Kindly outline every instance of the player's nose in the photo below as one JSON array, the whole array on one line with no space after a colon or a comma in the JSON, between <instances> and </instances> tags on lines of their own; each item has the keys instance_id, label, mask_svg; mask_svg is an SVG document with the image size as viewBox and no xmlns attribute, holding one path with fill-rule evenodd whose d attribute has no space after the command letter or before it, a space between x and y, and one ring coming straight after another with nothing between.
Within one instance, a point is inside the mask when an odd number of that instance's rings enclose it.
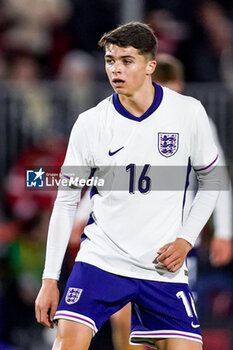
<instances>
[{"instance_id":1,"label":"player's nose","mask_svg":"<svg viewBox=\"0 0 233 350\"><path fill-rule=\"evenodd\" d=\"M117 74L115 73L120 73L122 71L122 67L120 66L122 66L120 62L115 62L112 67L112 73Z\"/></svg>"}]
</instances>

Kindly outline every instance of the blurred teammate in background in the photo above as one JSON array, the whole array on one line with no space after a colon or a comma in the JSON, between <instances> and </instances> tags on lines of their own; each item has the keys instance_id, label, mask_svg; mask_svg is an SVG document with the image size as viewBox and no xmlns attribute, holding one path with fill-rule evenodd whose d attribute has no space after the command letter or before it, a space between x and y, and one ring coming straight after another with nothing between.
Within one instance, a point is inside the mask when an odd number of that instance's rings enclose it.
<instances>
[{"instance_id":1,"label":"blurred teammate in background","mask_svg":"<svg viewBox=\"0 0 233 350\"><path fill-rule=\"evenodd\" d=\"M212 265L216 267L228 264L232 258L232 194L229 175L228 174L226 168L226 163L223 150L222 150L215 125L211 118L209 121L216 146L217 145L219 157L219 165L221 165L223 169L222 175L224 175L230 187L229 191L221 191L213 214L214 234L210 246L210 261ZM152 77L153 81L161 85L169 88L179 93L182 93L184 89L184 70L182 62L173 56L168 54L159 54L157 57L157 64L156 69ZM196 281L197 260L195 255L191 255L192 250L188 256L188 261L190 276L190 284L193 288ZM193 198L193 192L188 190L186 200L186 207L185 214L189 211Z\"/></svg>"},{"instance_id":2,"label":"blurred teammate in background","mask_svg":"<svg viewBox=\"0 0 233 350\"><path fill-rule=\"evenodd\" d=\"M108 77L115 93L101 102L95 107L81 114L73 127L61 176L68 180L70 172L75 172L75 178L89 178L91 169L96 168L95 175L108 180L110 174L110 188L102 189L100 185L93 194L93 212L82 236L82 242L62 300L58 306L59 292L57 287L61 266L72 229L77 203L80 199L82 186L78 182L76 191L68 188L59 191L50 221L43 284L36 301L36 315L38 322L49 327L53 327L53 319L58 320L58 333L52 350L87 350L93 336L109 317L131 301L132 307L130 342L134 344L143 344L161 350L202 350L202 338L193 300L188 284L188 275L185 259L214 208L218 195L219 181L216 174L217 150L212 137L206 113L200 102L153 83L151 77L156 66L155 56L157 41L151 29L145 24L134 22L123 25L108 33L104 34L99 43L105 51L105 66ZM182 208L187 172L191 164L198 174L200 188L186 221L182 223ZM125 187L118 183L118 169L123 171L121 180L126 180ZM153 172L155 167L162 172L159 178ZM182 188L177 191L177 183L172 180L180 180ZM179 179L176 172L177 167L183 169ZM214 190L210 190L209 184L214 185ZM66 167L77 166L72 170ZM164 183L166 176L169 181Z\"/></svg>"}]
</instances>

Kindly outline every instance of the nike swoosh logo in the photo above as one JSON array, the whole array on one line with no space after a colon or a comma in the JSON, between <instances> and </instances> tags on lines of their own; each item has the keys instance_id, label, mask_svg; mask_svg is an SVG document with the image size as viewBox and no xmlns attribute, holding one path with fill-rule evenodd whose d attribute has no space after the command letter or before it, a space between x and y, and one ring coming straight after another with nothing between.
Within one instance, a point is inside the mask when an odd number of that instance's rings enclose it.
<instances>
[{"instance_id":1,"label":"nike swoosh logo","mask_svg":"<svg viewBox=\"0 0 233 350\"><path fill-rule=\"evenodd\" d=\"M192 321L191 325L193 328L197 328L201 326L198 324L194 324Z\"/></svg>"},{"instance_id":2,"label":"nike swoosh logo","mask_svg":"<svg viewBox=\"0 0 233 350\"><path fill-rule=\"evenodd\" d=\"M108 151L109 156L113 156L114 155L118 152L124 148L124 146L122 146L122 147L113 152L112 153L109 149L109 153Z\"/></svg>"}]
</instances>

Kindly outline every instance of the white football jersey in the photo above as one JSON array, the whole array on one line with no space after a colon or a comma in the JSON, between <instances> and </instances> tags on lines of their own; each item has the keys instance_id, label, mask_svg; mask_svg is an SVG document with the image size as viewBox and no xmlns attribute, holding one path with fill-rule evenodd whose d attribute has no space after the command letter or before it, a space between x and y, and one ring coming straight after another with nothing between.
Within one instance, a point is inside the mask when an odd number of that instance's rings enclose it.
<instances>
[{"instance_id":1,"label":"white football jersey","mask_svg":"<svg viewBox=\"0 0 233 350\"><path fill-rule=\"evenodd\" d=\"M96 168L94 176L105 179L105 186L96 186L92 199L93 203L93 212L88 224L85 229L82 244L76 260L92 264L104 270L117 274L131 277L162 281L177 282L187 282L187 273L185 264L181 269L174 273L159 269L153 262L157 255L157 251L165 244L175 240L182 228L182 214L187 186L188 173L191 166L197 171L207 168L216 162L217 156L217 150L213 141L206 113L200 102L193 98L181 95L167 88L155 84L155 98L150 108L139 118L132 115L122 106L116 93L104 100L95 107L81 114L78 118L72 130L62 173L66 176L67 167L77 166L75 175L82 178L87 176L91 168ZM187 242L194 243L187 235ZM84 171L80 166L86 167Z\"/></svg>"}]
</instances>

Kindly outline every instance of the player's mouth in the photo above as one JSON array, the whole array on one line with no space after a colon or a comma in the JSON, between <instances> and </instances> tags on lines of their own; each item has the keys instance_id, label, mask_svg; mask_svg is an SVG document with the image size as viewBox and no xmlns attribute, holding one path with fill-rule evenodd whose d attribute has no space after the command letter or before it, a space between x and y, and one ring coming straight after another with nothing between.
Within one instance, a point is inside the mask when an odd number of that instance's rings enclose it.
<instances>
[{"instance_id":1,"label":"player's mouth","mask_svg":"<svg viewBox=\"0 0 233 350\"><path fill-rule=\"evenodd\" d=\"M124 85L125 81L121 79L117 78L113 78L115 79L112 79L112 83L115 88L122 87Z\"/></svg>"}]
</instances>

